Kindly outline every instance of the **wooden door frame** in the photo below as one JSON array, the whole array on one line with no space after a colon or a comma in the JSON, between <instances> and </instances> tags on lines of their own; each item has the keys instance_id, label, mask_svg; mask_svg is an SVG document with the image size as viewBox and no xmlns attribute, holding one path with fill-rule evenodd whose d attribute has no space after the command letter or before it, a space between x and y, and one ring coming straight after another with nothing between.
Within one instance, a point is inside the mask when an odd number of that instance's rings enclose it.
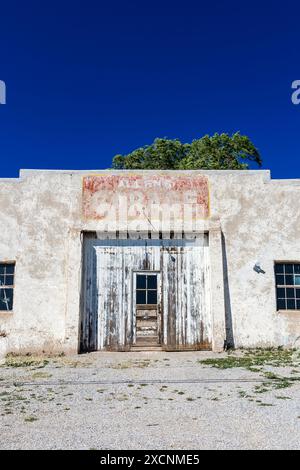
<instances>
[{"instance_id":1,"label":"wooden door frame","mask_svg":"<svg viewBox=\"0 0 300 470\"><path fill-rule=\"evenodd\" d=\"M141 269L139 270L133 270L132 273L131 287L132 309L132 326L133 330L132 339L132 345L136 345L136 278L138 274L151 275L157 275L157 316L158 338L161 345L164 342L162 337L163 333L162 317L162 287L161 283L162 281L161 270L145 270Z\"/></svg>"}]
</instances>

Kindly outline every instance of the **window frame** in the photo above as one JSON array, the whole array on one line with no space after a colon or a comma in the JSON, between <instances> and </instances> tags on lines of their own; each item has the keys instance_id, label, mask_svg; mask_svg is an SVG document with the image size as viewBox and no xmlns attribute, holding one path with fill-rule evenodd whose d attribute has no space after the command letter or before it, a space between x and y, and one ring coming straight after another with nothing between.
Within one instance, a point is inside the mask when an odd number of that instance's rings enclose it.
<instances>
[{"instance_id":1,"label":"window frame","mask_svg":"<svg viewBox=\"0 0 300 470\"><path fill-rule=\"evenodd\" d=\"M5 278L7 276L12 277L12 284L3 284L2 286L0 279L0 291L5 290L12 290L12 295L11 308L8 309L2 308L2 303L4 302L0 302L0 314L7 313L12 313L13 311L14 304L15 284L15 272L16 262L14 261L0 261L0 267L7 265L8 266L13 266L13 272L8 274L4 273ZM3 275L0 270L0 275L4 276Z\"/></svg>"},{"instance_id":2,"label":"window frame","mask_svg":"<svg viewBox=\"0 0 300 470\"><path fill-rule=\"evenodd\" d=\"M300 279L300 261L296 261L276 260L274 263L275 292L276 310L278 312L300 312L300 284L296 284L295 279L299 277ZM293 284L289 283L286 283L286 276L292 276L293 280ZM284 289L285 292L284 297L279 297L278 292L279 289ZM283 269L282 273L276 271L276 267L279 265L283 265ZM292 288L294 291L294 295L289 297L287 290ZM286 272L286 266L288 265L292 266L292 272ZM283 283L277 282L277 276L283 276ZM294 308L288 306L288 301L292 300L294 301ZM285 302L285 307L279 307L279 302L280 300ZM299 265L299 272L295 273L295 265Z\"/></svg>"},{"instance_id":3,"label":"window frame","mask_svg":"<svg viewBox=\"0 0 300 470\"><path fill-rule=\"evenodd\" d=\"M158 273L156 272L137 272L136 275L135 297L135 304L139 306L145 306L149 305L150 306L154 306L158 305ZM146 278L146 287L144 288L139 288L137 287L138 281L138 276L145 276ZM156 279L156 287L155 289L151 288L148 288L148 277L155 277ZM156 292L156 303L148 303L148 292ZM138 303L137 300L137 293L139 292L145 292L145 298L146 302L144 303Z\"/></svg>"}]
</instances>

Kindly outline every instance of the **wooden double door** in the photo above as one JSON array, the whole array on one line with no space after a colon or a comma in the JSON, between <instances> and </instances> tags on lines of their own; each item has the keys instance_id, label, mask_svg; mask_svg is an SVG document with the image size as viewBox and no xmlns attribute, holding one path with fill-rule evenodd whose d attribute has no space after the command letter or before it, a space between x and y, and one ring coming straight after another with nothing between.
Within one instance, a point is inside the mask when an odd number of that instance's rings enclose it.
<instances>
[{"instance_id":1,"label":"wooden double door","mask_svg":"<svg viewBox=\"0 0 300 470\"><path fill-rule=\"evenodd\" d=\"M130 351L136 346L160 346L165 350L211 349L212 329L210 301L209 241L207 235L190 240L147 239L143 240L118 239L104 240L88 237L84 239L80 334L80 351L104 350L111 351Z\"/></svg>"}]
</instances>

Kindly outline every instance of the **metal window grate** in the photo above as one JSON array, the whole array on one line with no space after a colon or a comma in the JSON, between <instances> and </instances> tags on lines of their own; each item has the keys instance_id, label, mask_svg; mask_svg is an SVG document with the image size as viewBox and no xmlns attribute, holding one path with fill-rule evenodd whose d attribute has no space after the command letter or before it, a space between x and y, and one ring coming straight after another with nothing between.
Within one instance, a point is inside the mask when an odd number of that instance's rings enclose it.
<instances>
[{"instance_id":1,"label":"metal window grate","mask_svg":"<svg viewBox=\"0 0 300 470\"><path fill-rule=\"evenodd\" d=\"M277 306L277 310L300 310L300 263L275 263L276 292Z\"/></svg>"},{"instance_id":2,"label":"metal window grate","mask_svg":"<svg viewBox=\"0 0 300 470\"><path fill-rule=\"evenodd\" d=\"M0 263L0 311L11 311L13 308L14 282L15 263Z\"/></svg>"}]
</instances>

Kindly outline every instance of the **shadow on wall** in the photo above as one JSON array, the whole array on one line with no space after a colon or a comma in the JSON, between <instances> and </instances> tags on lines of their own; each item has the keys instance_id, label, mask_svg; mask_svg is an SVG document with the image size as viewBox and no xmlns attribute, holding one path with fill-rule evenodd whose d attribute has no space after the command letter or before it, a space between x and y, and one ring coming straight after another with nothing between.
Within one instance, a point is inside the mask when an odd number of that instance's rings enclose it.
<instances>
[{"instance_id":1,"label":"shadow on wall","mask_svg":"<svg viewBox=\"0 0 300 470\"><path fill-rule=\"evenodd\" d=\"M228 277L228 268L226 246L226 242L223 232L222 235L222 253L223 269L224 291L225 316L226 339L224 343L224 350L230 349L235 347L234 340L233 328L232 317L231 304L229 284Z\"/></svg>"},{"instance_id":2,"label":"shadow on wall","mask_svg":"<svg viewBox=\"0 0 300 470\"><path fill-rule=\"evenodd\" d=\"M79 352L84 353L98 350L98 307L97 266L96 250L92 247L90 242L96 238L96 234L93 232L83 233L82 254L82 278L80 307L80 341Z\"/></svg>"}]
</instances>

